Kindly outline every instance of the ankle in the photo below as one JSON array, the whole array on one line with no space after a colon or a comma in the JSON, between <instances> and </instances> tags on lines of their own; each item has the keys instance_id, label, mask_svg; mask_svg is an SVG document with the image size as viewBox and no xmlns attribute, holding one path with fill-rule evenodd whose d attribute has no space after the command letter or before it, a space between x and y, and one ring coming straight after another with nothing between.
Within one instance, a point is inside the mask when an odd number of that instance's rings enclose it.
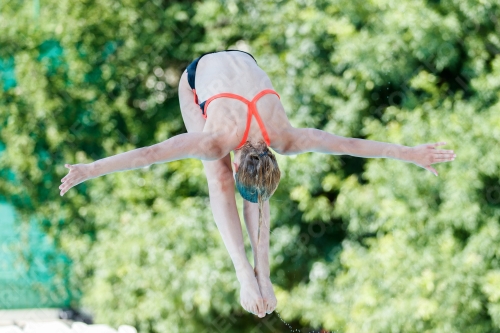
<instances>
[{"instance_id":1,"label":"ankle","mask_svg":"<svg viewBox=\"0 0 500 333\"><path fill-rule=\"evenodd\" d=\"M243 265L239 265L237 268L235 265L236 274L237 278L240 283L256 276L253 269L249 262Z\"/></svg>"},{"instance_id":2,"label":"ankle","mask_svg":"<svg viewBox=\"0 0 500 333\"><path fill-rule=\"evenodd\" d=\"M269 261L268 256L258 256L254 258L254 267L255 267L254 271L261 273L266 273L266 271L269 275Z\"/></svg>"},{"instance_id":3,"label":"ankle","mask_svg":"<svg viewBox=\"0 0 500 333\"><path fill-rule=\"evenodd\" d=\"M252 248L254 263L255 265L264 264L269 262L269 248L267 247L261 246L260 248L254 249Z\"/></svg>"},{"instance_id":4,"label":"ankle","mask_svg":"<svg viewBox=\"0 0 500 333\"><path fill-rule=\"evenodd\" d=\"M258 266L256 265L254 269L254 272L255 276L264 277L270 278L270 272L269 265L265 266Z\"/></svg>"}]
</instances>

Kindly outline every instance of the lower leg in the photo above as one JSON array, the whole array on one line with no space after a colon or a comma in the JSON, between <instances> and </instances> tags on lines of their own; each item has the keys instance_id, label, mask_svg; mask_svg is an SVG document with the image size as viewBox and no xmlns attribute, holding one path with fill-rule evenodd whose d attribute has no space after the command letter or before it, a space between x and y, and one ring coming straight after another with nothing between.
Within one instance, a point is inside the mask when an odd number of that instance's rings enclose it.
<instances>
[{"instance_id":1,"label":"lower leg","mask_svg":"<svg viewBox=\"0 0 500 333\"><path fill-rule=\"evenodd\" d=\"M244 206L243 204L245 222L251 243L254 256L254 270L264 302L264 306L267 313L272 313L276 307L277 301L270 278L269 257L270 216L270 210L269 201L265 201L263 205L262 218L262 223L260 227L260 240L258 235L259 223L259 213L258 204L244 200Z\"/></svg>"},{"instance_id":2,"label":"lower leg","mask_svg":"<svg viewBox=\"0 0 500 333\"><path fill-rule=\"evenodd\" d=\"M262 217L262 223L260 227L260 241L259 238L259 211L258 204L244 200L243 211L244 218L251 244L254 257L254 267L256 272L263 275L269 276L270 273L269 268L269 252L270 222L270 210L269 201L265 201L263 204Z\"/></svg>"},{"instance_id":3,"label":"lower leg","mask_svg":"<svg viewBox=\"0 0 500 333\"><path fill-rule=\"evenodd\" d=\"M232 199L227 196L225 192L225 184L221 184L212 179L208 181L210 202L214 219L223 241L233 263L237 274L251 267L246 256L243 240L241 225L234 217L238 215L234 195ZM207 173L207 179L209 176Z\"/></svg>"}]
</instances>

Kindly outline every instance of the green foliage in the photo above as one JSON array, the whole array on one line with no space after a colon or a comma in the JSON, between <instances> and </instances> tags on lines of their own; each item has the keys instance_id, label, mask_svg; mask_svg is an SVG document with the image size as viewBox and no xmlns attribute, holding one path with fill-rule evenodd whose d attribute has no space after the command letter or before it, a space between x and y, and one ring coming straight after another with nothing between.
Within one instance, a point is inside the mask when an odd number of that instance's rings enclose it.
<instances>
[{"instance_id":1,"label":"green foliage","mask_svg":"<svg viewBox=\"0 0 500 333\"><path fill-rule=\"evenodd\" d=\"M202 52L238 47L248 48L273 81L293 125L320 128L339 135L408 145L445 141L458 155L454 162L436 165L440 177L403 161L310 154L278 158L284 177L272 200L271 270L282 318L295 324L348 332L494 332L500 330L500 183L500 158L496 151L500 137L500 72L499 5L493 1L279 1L209 1L197 2L121 1L89 1L70 4L42 1L39 17L34 21L32 3L8 2L0 11L0 69L4 91L0 98L0 139L7 147L0 159L0 190L27 220L31 214L52 221L46 230L74 261L73 287L84 294L74 302L90 307L99 320L113 325L131 323L144 332L245 331L259 323L239 307L235 274L211 215L202 163L192 159L102 177L77 186L60 199L57 187L65 172L63 163L83 163L162 140L184 131L176 94L176 81L189 62ZM7 69L10 58L14 60L15 84Z\"/></svg>"}]
</instances>

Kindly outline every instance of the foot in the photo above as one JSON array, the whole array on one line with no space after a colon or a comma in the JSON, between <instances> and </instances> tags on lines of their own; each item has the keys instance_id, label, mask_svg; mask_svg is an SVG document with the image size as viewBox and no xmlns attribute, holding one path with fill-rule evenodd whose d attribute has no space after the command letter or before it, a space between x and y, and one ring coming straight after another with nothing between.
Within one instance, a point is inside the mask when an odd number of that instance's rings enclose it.
<instances>
[{"instance_id":1,"label":"foot","mask_svg":"<svg viewBox=\"0 0 500 333\"><path fill-rule=\"evenodd\" d=\"M265 316L266 310L264 303L264 301L259 288L259 285L255 276L252 271L238 274L238 279L240 283L240 303L245 310L262 318Z\"/></svg>"},{"instance_id":2,"label":"foot","mask_svg":"<svg viewBox=\"0 0 500 333\"><path fill-rule=\"evenodd\" d=\"M277 305L277 300L275 296L272 283L270 279L269 275L263 274L258 274L257 270L254 269L255 274L261 295L262 295L264 305L264 311L268 314L272 313L275 309Z\"/></svg>"}]
</instances>

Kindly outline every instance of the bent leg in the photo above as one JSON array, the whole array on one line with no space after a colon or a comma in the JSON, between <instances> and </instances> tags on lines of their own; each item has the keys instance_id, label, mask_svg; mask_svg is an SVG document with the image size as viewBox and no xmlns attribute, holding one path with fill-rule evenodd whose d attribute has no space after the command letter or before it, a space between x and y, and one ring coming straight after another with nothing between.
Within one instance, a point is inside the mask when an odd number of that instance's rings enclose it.
<instances>
[{"instance_id":1,"label":"bent leg","mask_svg":"<svg viewBox=\"0 0 500 333\"><path fill-rule=\"evenodd\" d=\"M260 317L265 315L266 309L255 274L246 256L240 219L237 210L235 196L235 189L234 179L232 173L230 155L228 154L223 159L215 161L203 161L207 178L209 189L209 194L213 215L222 238L231 258L236 271L236 274L241 286L240 295L240 300L244 308Z\"/></svg>"}]
</instances>

